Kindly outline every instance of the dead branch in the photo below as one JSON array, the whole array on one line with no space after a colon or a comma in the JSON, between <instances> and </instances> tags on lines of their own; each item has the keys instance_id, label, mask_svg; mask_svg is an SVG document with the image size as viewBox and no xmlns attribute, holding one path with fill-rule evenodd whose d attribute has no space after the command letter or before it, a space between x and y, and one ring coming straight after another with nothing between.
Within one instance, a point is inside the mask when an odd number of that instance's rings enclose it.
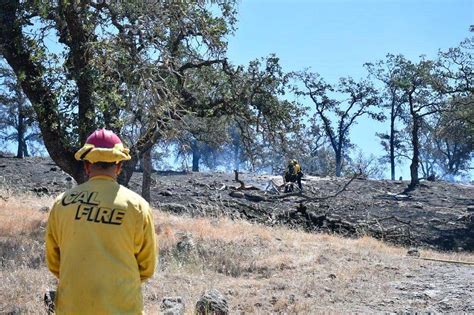
<instances>
[{"instance_id":1,"label":"dead branch","mask_svg":"<svg viewBox=\"0 0 474 315\"><path fill-rule=\"evenodd\" d=\"M239 183L240 183L240 187L236 189L245 189L245 185L243 181L241 180L239 180L239 172L236 170L234 170L235 177L234 181L235 181Z\"/></svg>"},{"instance_id":2,"label":"dead branch","mask_svg":"<svg viewBox=\"0 0 474 315\"><path fill-rule=\"evenodd\" d=\"M254 186L250 185L251 186L246 186L244 182L238 178L239 176L239 174L237 170L234 170L235 177L234 181L238 182L241 185L238 187L233 189L240 190L260 190L260 189Z\"/></svg>"},{"instance_id":3,"label":"dead branch","mask_svg":"<svg viewBox=\"0 0 474 315\"><path fill-rule=\"evenodd\" d=\"M269 197L268 200L283 199L289 197L295 196L303 198L303 200L301 200L297 201L301 203L308 202L312 202L325 200L337 197L340 194L345 191L350 184L351 184L354 179L358 178L361 174L361 172L358 172L353 175L347 183L345 183L343 187L335 193L331 195L319 197L314 197L306 195L301 191L297 192L284 194L285 195L273 196Z\"/></svg>"}]
</instances>

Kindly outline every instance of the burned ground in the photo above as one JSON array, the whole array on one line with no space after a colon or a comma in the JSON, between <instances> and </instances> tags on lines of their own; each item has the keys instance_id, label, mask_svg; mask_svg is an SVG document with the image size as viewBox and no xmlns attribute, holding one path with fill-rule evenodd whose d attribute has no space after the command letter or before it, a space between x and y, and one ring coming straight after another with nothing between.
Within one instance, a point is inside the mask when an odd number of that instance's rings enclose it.
<instances>
[{"instance_id":1,"label":"burned ground","mask_svg":"<svg viewBox=\"0 0 474 315\"><path fill-rule=\"evenodd\" d=\"M407 181L381 181L356 179L337 197L324 199L340 190L349 179L329 177L306 177L303 181L305 196L317 199L310 201L298 195L277 193L265 190L272 179L275 184L283 183L281 177L267 175L241 174L240 179L248 186L252 186L256 189L238 190L240 184L234 181L234 174L222 173L198 173L158 172L153 174L151 197L151 205L162 210L180 215L199 216L225 216L235 219L243 219L272 226L282 225L307 231L320 231L340 234L350 237L357 237L367 235L398 245L461 251L474 251L474 186L469 185L424 181L414 192L403 194ZM64 173L49 159L31 158L26 159L0 158L0 188L11 193L31 191L41 195L56 195L72 185L69 177ZM141 192L141 173L137 172L133 176L129 186L133 191Z\"/></svg>"},{"instance_id":2,"label":"burned ground","mask_svg":"<svg viewBox=\"0 0 474 315\"><path fill-rule=\"evenodd\" d=\"M473 187L437 182L424 183L410 195L401 194L407 182L354 180L338 197L299 203L304 197L264 192L269 180L277 182L279 178L241 174L244 184L260 188L256 190L236 190L241 184L233 181L233 174L222 174L160 172L153 174L152 202L155 227L160 251L157 274L143 286L145 311L152 314L161 312L160 301L166 297L180 297L186 306L186 314L192 314L195 303L204 291L215 288L227 298L230 312L242 314L309 314L333 312L390 313L474 313L472 282L473 268L471 211ZM51 161L42 159L23 160L0 158L0 289L0 313L43 313L43 293L56 287L56 281L44 264L44 232L49 209L54 197L72 184ZM349 179L307 177L304 187L306 196L328 196L339 190ZM366 237L354 237L368 234L397 244L460 250L464 252L441 252L429 249L414 250L392 245ZM136 173L130 185L135 192L140 190L141 173ZM306 233L297 230L321 231L330 233Z\"/></svg>"}]
</instances>

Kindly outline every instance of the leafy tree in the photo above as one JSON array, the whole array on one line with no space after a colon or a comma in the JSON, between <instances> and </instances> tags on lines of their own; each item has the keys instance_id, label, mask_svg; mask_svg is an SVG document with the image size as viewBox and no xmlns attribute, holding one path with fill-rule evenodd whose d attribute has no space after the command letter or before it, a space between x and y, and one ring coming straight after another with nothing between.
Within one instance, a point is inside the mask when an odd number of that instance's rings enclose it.
<instances>
[{"instance_id":1,"label":"leafy tree","mask_svg":"<svg viewBox=\"0 0 474 315\"><path fill-rule=\"evenodd\" d=\"M438 68L437 74L444 79L436 87L440 92L447 96L446 106L445 110L437 115L433 135L434 142L438 157L439 167L442 172L442 176L452 178L469 169L470 164L474 147L474 71L473 66L474 54L474 37L470 37L461 42L458 46L439 53Z\"/></svg>"},{"instance_id":2,"label":"leafy tree","mask_svg":"<svg viewBox=\"0 0 474 315\"><path fill-rule=\"evenodd\" d=\"M440 177L452 180L457 176L461 175L469 169L473 150L474 152L474 133L472 128L469 124L469 120L465 119L466 111L473 111L471 106L467 106L463 100L462 105L454 106L454 110L446 111L436 114L430 122L425 122L423 125L425 136L422 142L423 146L422 154L426 162L421 165L431 162L432 172L425 172L426 167L422 168L425 176L431 175L436 170Z\"/></svg>"},{"instance_id":3,"label":"leafy tree","mask_svg":"<svg viewBox=\"0 0 474 315\"><path fill-rule=\"evenodd\" d=\"M303 168L305 174L329 175L334 174L335 168L334 159L334 155L331 148L328 147L326 137L321 127L318 123L316 117L311 117L308 122L289 137L285 153L282 159L285 159L285 164L280 164L280 174L283 169L282 169L290 159L296 159Z\"/></svg>"},{"instance_id":4,"label":"leafy tree","mask_svg":"<svg viewBox=\"0 0 474 315\"><path fill-rule=\"evenodd\" d=\"M216 167L216 156L218 151L223 147L225 143L229 141L226 132L226 120L224 116L217 119L203 118L192 116L187 116L182 121L182 126L178 128L179 132L177 136L177 146L182 149L179 152L186 157L189 153L192 157L192 172L199 172L200 168L200 163L203 162L211 169Z\"/></svg>"},{"instance_id":5,"label":"leafy tree","mask_svg":"<svg viewBox=\"0 0 474 315\"><path fill-rule=\"evenodd\" d=\"M457 105L464 101L464 104L469 104L473 105L474 83L474 71L473 66L474 54L474 37L465 39L457 47L451 48L446 51L440 51L439 56L437 74L444 79L435 87L441 92L450 96Z\"/></svg>"},{"instance_id":6,"label":"leafy tree","mask_svg":"<svg viewBox=\"0 0 474 315\"><path fill-rule=\"evenodd\" d=\"M431 78L427 76L432 90L437 94L434 103L439 102L437 109L431 105L432 116L423 118L420 125L424 128L424 134L422 140L423 149L421 153L422 159L422 170L427 176L436 171L441 172L441 177L447 177L452 178L468 168L473 148L473 100L474 89L473 84L474 74L472 66L473 54L473 38L465 40L457 47L439 53L439 58L432 68Z\"/></svg>"},{"instance_id":7,"label":"leafy tree","mask_svg":"<svg viewBox=\"0 0 474 315\"><path fill-rule=\"evenodd\" d=\"M34 114L32 108L17 81L12 71L6 67L0 66L0 78L3 88L0 95L0 139L7 142L17 142L17 151L16 158L22 158L30 155L30 150L28 150L28 143L33 144L41 141L40 136L33 118Z\"/></svg>"},{"instance_id":8,"label":"leafy tree","mask_svg":"<svg viewBox=\"0 0 474 315\"><path fill-rule=\"evenodd\" d=\"M232 31L235 20L234 1L221 0L188 2L165 1L157 2L91 1L67 1L51 2L2 0L0 19L0 54L6 59L18 78L24 92L34 108L45 145L52 159L79 182L86 180L82 165L73 158L74 153L96 127L104 126L117 131L124 129L126 121L141 121L139 132L131 145L133 160L125 170L122 182L127 182L140 154L149 150L174 120L179 120L186 108L192 105L184 87L187 73L192 70L208 67L213 64L222 63L226 45L224 37ZM59 52L49 52L46 39L56 41L55 45L61 48ZM141 111L143 95L149 96L148 104ZM141 114L158 119L132 118Z\"/></svg>"},{"instance_id":9,"label":"leafy tree","mask_svg":"<svg viewBox=\"0 0 474 315\"><path fill-rule=\"evenodd\" d=\"M450 116L457 123L462 122L466 126L465 130L471 137L474 132L474 71L473 66L474 54L474 37L463 40L458 47L448 49L447 51L439 53L439 68L438 75L444 79L443 84L437 87L442 93L448 95L449 99L448 102L451 115L444 117L445 122Z\"/></svg>"},{"instance_id":10,"label":"leafy tree","mask_svg":"<svg viewBox=\"0 0 474 315\"><path fill-rule=\"evenodd\" d=\"M288 150L288 138L301 128L301 119L305 110L299 104L281 99L288 87L288 77L282 70L277 57L270 56L264 59L251 61L246 70L241 69L240 80L237 76L232 78L233 89L239 92L236 99L237 103L248 104L244 109L236 111L231 116L239 132L242 154L249 163L253 170L270 167L273 169L278 168L282 164L282 160Z\"/></svg>"},{"instance_id":11,"label":"leafy tree","mask_svg":"<svg viewBox=\"0 0 474 315\"><path fill-rule=\"evenodd\" d=\"M381 60L374 63L366 63L365 65L371 76L382 82L384 91L381 97L383 102L380 106L384 109L388 109L389 113L390 129L388 133L378 133L377 136L381 139L381 143L384 149L387 153L387 159L390 163L391 175L391 179L395 181L395 170L396 162L399 157L401 152L405 151L401 137L400 130L397 129L397 122L404 113L404 109L405 99L400 87L397 83L400 79L402 69L400 67L405 57L398 55L388 54L385 60Z\"/></svg>"},{"instance_id":12,"label":"leafy tree","mask_svg":"<svg viewBox=\"0 0 474 315\"><path fill-rule=\"evenodd\" d=\"M422 58L417 64L402 57L398 62L400 67L400 75L395 84L402 90L407 104L411 129L411 146L412 152L410 168L410 172L411 180L407 190L413 190L419 183L419 177L418 170L420 163L420 129L424 120L429 116L442 110L445 106L445 99L436 87L443 86L443 80L440 76L436 75L437 64L433 61Z\"/></svg>"},{"instance_id":13,"label":"leafy tree","mask_svg":"<svg viewBox=\"0 0 474 315\"><path fill-rule=\"evenodd\" d=\"M303 84L303 88L296 88L296 94L309 97L315 106L316 116L320 119L327 138L334 152L336 169L335 172L336 176L341 176L344 156L351 145L349 135L350 129L356 122L357 118L366 115L377 120L381 120L385 117L380 113L374 111L375 107L379 104L379 99L377 91L370 82L366 81L357 82L350 78L341 78L338 85L334 87L323 80L318 74L307 72L301 72L296 74L296 78ZM333 92L338 93L341 98L332 98ZM334 125L330 117L336 117L337 121Z\"/></svg>"},{"instance_id":14,"label":"leafy tree","mask_svg":"<svg viewBox=\"0 0 474 315\"><path fill-rule=\"evenodd\" d=\"M189 81L189 91L193 93L192 87L205 85L207 87L199 90L207 93L194 93L197 103L203 105L195 107L205 111L205 115L217 122L216 117L225 117L223 121L227 127L226 139L233 149L233 155L234 167L242 160L248 161L250 168L254 170L269 167L277 159L276 155L281 154L285 151L288 136L299 128L303 109L296 103L279 99L284 95L288 81L287 76L282 70L277 57L272 55L271 56L251 61L246 68L240 66L236 68L228 65L222 70L218 69L214 71L201 71ZM198 110L197 115L204 116Z\"/></svg>"}]
</instances>

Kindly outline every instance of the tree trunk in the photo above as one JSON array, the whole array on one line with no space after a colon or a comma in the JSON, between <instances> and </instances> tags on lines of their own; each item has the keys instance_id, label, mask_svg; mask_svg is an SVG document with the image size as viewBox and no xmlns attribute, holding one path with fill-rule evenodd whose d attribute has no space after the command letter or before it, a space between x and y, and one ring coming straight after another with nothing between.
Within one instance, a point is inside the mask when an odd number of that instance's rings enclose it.
<instances>
[{"instance_id":1,"label":"tree trunk","mask_svg":"<svg viewBox=\"0 0 474 315\"><path fill-rule=\"evenodd\" d=\"M412 147L413 153L412 160L410 166L410 170L411 180L408 189L414 189L419 183L418 173L419 159L419 140L418 136L421 120L421 118L417 116L413 116L412 139Z\"/></svg>"},{"instance_id":2,"label":"tree trunk","mask_svg":"<svg viewBox=\"0 0 474 315\"><path fill-rule=\"evenodd\" d=\"M30 155L28 150L28 146L26 140L23 143L23 151L24 157L29 157Z\"/></svg>"},{"instance_id":3,"label":"tree trunk","mask_svg":"<svg viewBox=\"0 0 474 315\"><path fill-rule=\"evenodd\" d=\"M340 177L341 176L342 166L342 153L341 151L337 151L336 153L335 151L336 165L336 177Z\"/></svg>"},{"instance_id":4,"label":"tree trunk","mask_svg":"<svg viewBox=\"0 0 474 315\"><path fill-rule=\"evenodd\" d=\"M67 35L60 30L60 41L68 46L70 50L70 60L73 66L71 73L76 83L78 95L78 126L79 140L81 144L85 143L88 136L92 133L95 128L94 119L94 105L92 100L95 75L91 69L90 65L90 61L92 57L91 49L89 48L88 41L93 41L93 34L88 33L77 12L81 10L81 6L75 2L65 2L59 1L58 6L60 13L64 14L64 18L67 25Z\"/></svg>"},{"instance_id":5,"label":"tree trunk","mask_svg":"<svg viewBox=\"0 0 474 315\"><path fill-rule=\"evenodd\" d=\"M195 172L199 172L199 164L201 156L199 150L193 150L192 157L192 171Z\"/></svg>"},{"instance_id":6,"label":"tree trunk","mask_svg":"<svg viewBox=\"0 0 474 315\"><path fill-rule=\"evenodd\" d=\"M234 148L233 152L234 156L234 169L238 171L240 170L240 145L238 144L234 144Z\"/></svg>"},{"instance_id":7,"label":"tree trunk","mask_svg":"<svg viewBox=\"0 0 474 315\"><path fill-rule=\"evenodd\" d=\"M142 196L146 201L150 202L150 189L151 183L152 163L151 154L152 148L149 149L143 153L142 158L143 171L142 180Z\"/></svg>"},{"instance_id":8,"label":"tree trunk","mask_svg":"<svg viewBox=\"0 0 474 315\"><path fill-rule=\"evenodd\" d=\"M119 183L127 187L139 161L140 151L142 155L148 150L151 150L155 143L157 143L160 133L156 131L157 125L156 128L151 128L147 130L143 133L141 137L134 146L130 147L131 160L123 162L123 166L122 171L118 179Z\"/></svg>"},{"instance_id":9,"label":"tree trunk","mask_svg":"<svg viewBox=\"0 0 474 315\"><path fill-rule=\"evenodd\" d=\"M192 151L192 171L195 172L199 172L199 164L201 156L201 152L200 152L198 144L196 140L195 139L192 143L191 147Z\"/></svg>"},{"instance_id":10,"label":"tree trunk","mask_svg":"<svg viewBox=\"0 0 474 315\"><path fill-rule=\"evenodd\" d=\"M123 162L122 171L118 177L118 182L122 185L126 187L128 187L129 182L134 172L139 160L137 153L131 150L132 153L131 160Z\"/></svg>"},{"instance_id":11,"label":"tree trunk","mask_svg":"<svg viewBox=\"0 0 474 315\"><path fill-rule=\"evenodd\" d=\"M18 117L17 138L18 145L17 154L16 158L22 158L26 155L25 154L24 150L26 145L25 140L25 125L24 121L25 117L24 118L23 108L22 104L19 104L18 113Z\"/></svg>"},{"instance_id":12,"label":"tree trunk","mask_svg":"<svg viewBox=\"0 0 474 315\"><path fill-rule=\"evenodd\" d=\"M392 103L391 115L390 136L389 142L390 148L390 158L391 176L391 180L395 180L395 121L394 108L394 104Z\"/></svg>"},{"instance_id":13,"label":"tree trunk","mask_svg":"<svg viewBox=\"0 0 474 315\"><path fill-rule=\"evenodd\" d=\"M391 138L390 149L390 158L391 176L391 180L395 180L395 158L393 144L392 140Z\"/></svg>"},{"instance_id":14,"label":"tree trunk","mask_svg":"<svg viewBox=\"0 0 474 315\"><path fill-rule=\"evenodd\" d=\"M82 162L74 160L74 154L75 150L64 143L63 131L59 130L61 125L58 110L58 101L55 94L43 80L45 72L44 66L38 61L34 57L33 49L26 38L23 36L21 28L22 22L18 20L19 14L16 13L20 6L19 1L2 1L2 14L0 14L0 45L2 48L2 54L17 76L24 92L30 101L36 113L43 140L50 156L59 167L74 178L79 183L84 182L87 178L83 169Z\"/></svg>"}]
</instances>

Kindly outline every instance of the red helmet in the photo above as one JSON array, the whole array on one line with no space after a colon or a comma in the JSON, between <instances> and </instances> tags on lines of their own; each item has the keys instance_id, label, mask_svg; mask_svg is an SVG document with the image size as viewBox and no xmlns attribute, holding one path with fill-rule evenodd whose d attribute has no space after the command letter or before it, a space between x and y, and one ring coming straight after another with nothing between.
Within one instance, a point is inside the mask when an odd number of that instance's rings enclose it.
<instances>
[{"instance_id":1,"label":"red helmet","mask_svg":"<svg viewBox=\"0 0 474 315\"><path fill-rule=\"evenodd\" d=\"M116 163L123 160L130 160L129 149L124 147L119 137L112 131L103 128L94 132L87 138L86 143L80 150L76 152L75 157L78 160L86 160L91 163L102 162L114 162Z\"/></svg>"},{"instance_id":2,"label":"red helmet","mask_svg":"<svg viewBox=\"0 0 474 315\"><path fill-rule=\"evenodd\" d=\"M122 144L122 143L120 139L113 131L104 128L95 131L87 138L86 143L87 144L91 144L98 148L112 148L117 144Z\"/></svg>"}]
</instances>

